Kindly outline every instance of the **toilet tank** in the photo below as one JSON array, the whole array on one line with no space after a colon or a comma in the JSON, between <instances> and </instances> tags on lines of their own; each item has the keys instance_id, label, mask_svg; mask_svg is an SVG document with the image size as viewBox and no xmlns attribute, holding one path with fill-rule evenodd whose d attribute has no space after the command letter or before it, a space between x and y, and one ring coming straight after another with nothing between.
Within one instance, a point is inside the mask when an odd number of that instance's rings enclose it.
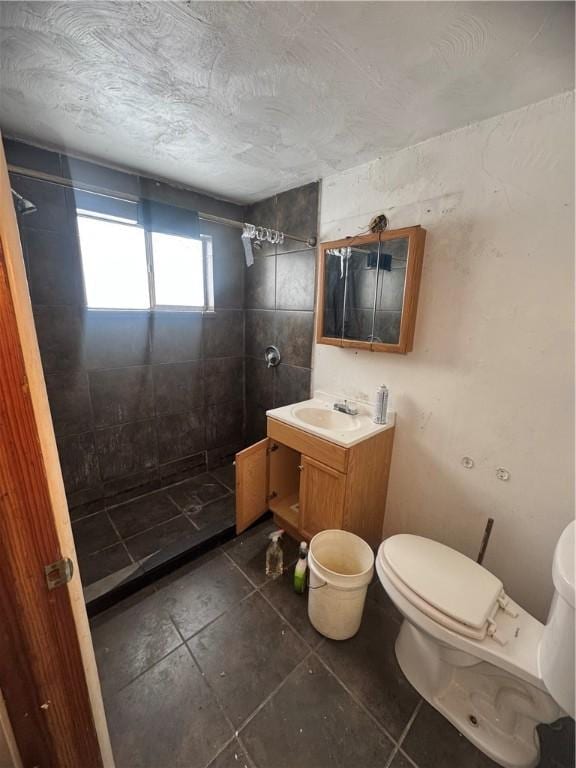
<instances>
[{"instance_id":1,"label":"toilet tank","mask_svg":"<svg viewBox=\"0 0 576 768\"><path fill-rule=\"evenodd\" d=\"M576 523L572 522L563 532L555 549L552 572L555 591L539 651L539 664L542 678L549 692L559 705L571 716L575 715L575 598L575 545Z\"/></svg>"}]
</instances>

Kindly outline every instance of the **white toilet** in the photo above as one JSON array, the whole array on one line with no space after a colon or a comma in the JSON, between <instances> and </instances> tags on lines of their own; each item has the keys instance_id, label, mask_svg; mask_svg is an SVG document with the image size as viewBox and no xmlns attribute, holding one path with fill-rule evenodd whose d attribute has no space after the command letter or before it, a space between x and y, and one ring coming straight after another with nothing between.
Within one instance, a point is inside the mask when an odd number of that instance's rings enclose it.
<instances>
[{"instance_id":1,"label":"white toilet","mask_svg":"<svg viewBox=\"0 0 576 768\"><path fill-rule=\"evenodd\" d=\"M420 694L495 762L506 768L532 768L538 764L540 753L536 724L552 722L565 714L574 715L574 620L574 551L575 523L571 523L563 532L556 546L553 564L554 596L546 626L542 624L506 596L502 582L487 570L462 554L440 543L414 535L402 534L390 537L380 545L375 565L380 581L404 618L396 644L396 655L403 673Z\"/></svg>"}]
</instances>

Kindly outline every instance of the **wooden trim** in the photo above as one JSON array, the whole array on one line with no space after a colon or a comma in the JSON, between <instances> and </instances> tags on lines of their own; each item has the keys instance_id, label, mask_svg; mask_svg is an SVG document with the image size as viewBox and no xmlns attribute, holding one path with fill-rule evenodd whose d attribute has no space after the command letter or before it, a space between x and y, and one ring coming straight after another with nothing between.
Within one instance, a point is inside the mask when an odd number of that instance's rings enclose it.
<instances>
[{"instance_id":1,"label":"wooden trim","mask_svg":"<svg viewBox=\"0 0 576 768\"><path fill-rule=\"evenodd\" d=\"M324 293L325 277L324 273L325 263L325 251L320 243L317 248L316 257L316 285L315 308L315 335L316 343L321 343L326 344L331 343L324 336Z\"/></svg>"},{"instance_id":2,"label":"wooden trim","mask_svg":"<svg viewBox=\"0 0 576 768\"><path fill-rule=\"evenodd\" d=\"M342 339L340 346L344 348L354 348L363 349L371 351L372 346L372 342L350 339Z\"/></svg>"},{"instance_id":3,"label":"wooden trim","mask_svg":"<svg viewBox=\"0 0 576 768\"><path fill-rule=\"evenodd\" d=\"M69 585L48 592L43 567L65 555L76 560L32 315L19 238L3 151L0 147L0 542L0 683L13 732L24 765L48 768L96 768L113 764L79 576L77 572Z\"/></svg>"},{"instance_id":4,"label":"wooden trim","mask_svg":"<svg viewBox=\"0 0 576 768\"><path fill-rule=\"evenodd\" d=\"M380 235L373 233L321 243L318 247L317 269L316 323L315 328L317 344L321 344L372 351L404 354L412 350L415 330L416 317L426 232L420 225L385 232ZM408 252L399 340L397 344L382 343L340 338L328 337L324 335L324 296L326 253L329 249L376 243L400 238L408 238Z\"/></svg>"},{"instance_id":5,"label":"wooden trim","mask_svg":"<svg viewBox=\"0 0 576 768\"><path fill-rule=\"evenodd\" d=\"M390 240L413 236L414 232L422 229L420 225L416 225L411 227L406 227L394 230L388 230L382 233L370 233L363 235L353 236L333 241L328 241L320 244L320 248L327 249L335 249L353 246L359 246L372 243L383 242Z\"/></svg>"},{"instance_id":6,"label":"wooden trim","mask_svg":"<svg viewBox=\"0 0 576 768\"><path fill-rule=\"evenodd\" d=\"M26 765L79 766L99 768L102 764L68 592L58 588L48 595L43 567L63 557L54 525L50 500L11 294L3 245L0 240L0 425L0 486L2 490L2 512L0 516L0 613L3 619L0 637L0 682L20 752Z\"/></svg>"},{"instance_id":7,"label":"wooden trim","mask_svg":"<svg viewBox=\"0 0 576 768\"><path fill-rule=\"evenodd\" d=\"M426 233L421 227L415 227L408 237L409 241L409 247L403 298L399 344L395 345L379 343L372 343L372 351L394 352L404 354L412 350L415 330L416 318Z\"/></svg>"},{"instance_id":8,"label":"wooden trim","mask_svg":"<svg viewBox=\"0 0 576 768\"><path fill-rule=\"evenodd\" d=\"M268 416L267 425L267 433L269 438L297 451L341 472L346 472L348 457L348 450L343 447L322 439L302 430L283 423Z\"/></svg>"}]
</instances>

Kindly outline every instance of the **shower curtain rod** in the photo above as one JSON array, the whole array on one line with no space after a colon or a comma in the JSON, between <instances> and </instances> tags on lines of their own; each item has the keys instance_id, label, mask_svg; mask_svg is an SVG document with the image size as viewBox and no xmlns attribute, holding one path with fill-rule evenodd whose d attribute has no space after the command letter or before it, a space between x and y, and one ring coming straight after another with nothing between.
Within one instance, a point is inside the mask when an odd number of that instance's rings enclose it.
<instances>
[{"instance_id":1,"label":"shower curtain rod","mask_svg":"<svg viewBox=\"0 0 576 768\"><path fill-rule=\"evenodd\" d=\"M139 202L140 198L129 193L121 193L94 185L78 182L51 174L33 170L11 164L7 164L9 172L66 187L108 196L120 200ZM244 222L204 212L198 212L199 219L243 230ZM291 240L302 243L313 248L317 242L317 237L303 238L284 232L284 237Z\"/></svg>"}]
</instances>

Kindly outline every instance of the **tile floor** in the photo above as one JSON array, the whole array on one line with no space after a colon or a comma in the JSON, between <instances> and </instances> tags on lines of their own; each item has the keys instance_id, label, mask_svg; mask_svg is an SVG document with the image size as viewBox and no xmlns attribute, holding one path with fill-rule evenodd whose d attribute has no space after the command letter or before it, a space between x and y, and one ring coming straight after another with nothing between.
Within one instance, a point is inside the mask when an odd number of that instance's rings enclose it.
<instances>
[{"instance_id":1,"label":"tile floor","mask_svg":"<svg viewBox=\"0 0 576 768\"><path fill-rule=\"evenodd\" d=\"M395 660L393 646L400 618L377 582L370 587L362 628L354 639L339 643L324 639L308 624L305 598L292 592L290 572L275 582L264 577L266 535L274 526L265 523L187 566L92 620L93 636L117 768L411 768L486 768L496 765L477 750L418 696L405 680ZM574 768L573 722L566 720L554 728L542 729L543 755L540 768ZM294 563L298 551L295 542L285 541L285 562Z\"/></svg>"},{"instance_id":2,"label":"tile floor","mask_svg":"<svg viewBox=\"0 0 576 768\"><path fill-rule=\"evenodd\" d=\"M205 532L207 536L234 524L235 517L234 500L234 467L230 465L191 478L116 506L82 518L73 522L73 532L86 599L106 591L106 586L115 586L118 581L140 572L152 561L156 564L163 551L175 543L188 538L196 542L199 533Z\"/></svg>"}]
</instances>

